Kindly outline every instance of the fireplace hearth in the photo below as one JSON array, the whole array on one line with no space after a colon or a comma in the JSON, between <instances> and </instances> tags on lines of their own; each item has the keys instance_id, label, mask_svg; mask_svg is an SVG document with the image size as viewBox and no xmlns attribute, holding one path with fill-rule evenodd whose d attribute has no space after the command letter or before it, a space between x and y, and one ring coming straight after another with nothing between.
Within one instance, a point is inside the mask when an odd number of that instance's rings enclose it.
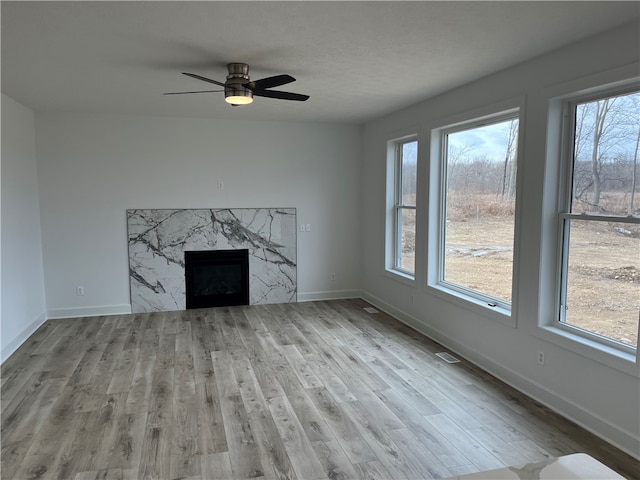
<instances>
[{"instance_id":1,"label":"fireplace hearth","mask_svg":"<svg viewBox=\"0 0 640 480\"><path fill-rule=\"evenodd\" d=\"M186 309L226 306L243 305L249 305L249 265L247 249L232 250L185 251Z\"/></svg>"}]
</instances>

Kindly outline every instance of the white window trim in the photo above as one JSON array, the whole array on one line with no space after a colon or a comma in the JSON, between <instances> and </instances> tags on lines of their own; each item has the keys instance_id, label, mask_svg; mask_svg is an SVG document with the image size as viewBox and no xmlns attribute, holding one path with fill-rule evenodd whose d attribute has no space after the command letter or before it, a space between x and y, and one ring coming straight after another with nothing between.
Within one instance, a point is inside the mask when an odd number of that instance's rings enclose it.
<instances>
[{"instance_id":1,"label":"white window trim","mask_svg":"<svg viewBox=\"0 0 640 480\"><path fill-rule=\"evenodd\" d=\"M417 213L417 198L415 206L400 206L398 200L398 195L401 188L401 180L402 167L399 161L398 151L401 145L409 142L418 141L417 129L413 129L409 132L401 133L387 140L386 159L387 163L386 180L387 203L385 225L385 273L391 278L411 286L415 286L417 263L414 264L414 273L397 267L398 254L401 243L398 228L398 214L403 209L414 209Z\"/></svg>"},{"instance_id":2,"label":"white window trim","mask_svg":"<svg viewBox=\"0 0 640 480\"><path fill-rule=\"evenodd\" d=\"M415 278L415 262L414 265L414 272L408 271L400 266L402 258L401 247L402 249L402 233L399 227L400 223L399 219L403 209L417 211L417 205L405 205L403 201L402 192L402 188L404 177L404 172L401 159L403 158L402 151L404 145L408 143L417 142L417 137L409 137L394 141L395 184L394 189L394 221L393 225L394 235L393 251L394 253L392 269L411 278Z\"/></svg>"},{"instance_id":3,"label":"white window trim","mask_svg":"<svg viewBox=\"0 0 640 480\"><path fill-rule=\"evenodd\" d=\"M617 342L603 341L596 334L583 333L580 329L562 324L558 315L561 301L562 249L563 233L561 212L565 205L566 191L570 182L568 174L567 148L572 148L568 136L564 134L565 125L566 103L589 97L605 95L609 92L620 91L627 87L640 86L640 80L637 76L640 64L636 63L551 87L541 92L541 99L546 98L549 104L547 113L546 162L548 170L556 173L545 179L544 189L551 195L546 196L545 217L551 222L543 240L542 263L552 268L544 269L548 272L541 280L540 284L547 287L539 293L539 315L537 327L532 333L543 340L630 375L640 378L640 347L634 352L620 346Z\"/></svg>"},{"instance_id":4,"label":"white window trim","mask_svg":"<svg viewBox=\"0 0 640 480\"><path fill-rule=\"evenodd\" d=\"M520 216L522 168L518 168L516 183L516 205L513 246L514 254L512 277L512 303L508 303L479 292L442 280L444 264L444 229L439 228L446 219L446 202L442 193L446 187L446 179L444 173L444 157L445 147L443 140L445 134L465 130L488 123L496 123L516 117L519 122L517 157L522 163L524 139L525 97L517 97L451 117L431 129L430 179L429 234L429 244L437 247L429 250L427 279L425 291L446 301L471 311L476 314L515 328L516 324L515 315L517 300Z\"/></svg>"}]
</instances>

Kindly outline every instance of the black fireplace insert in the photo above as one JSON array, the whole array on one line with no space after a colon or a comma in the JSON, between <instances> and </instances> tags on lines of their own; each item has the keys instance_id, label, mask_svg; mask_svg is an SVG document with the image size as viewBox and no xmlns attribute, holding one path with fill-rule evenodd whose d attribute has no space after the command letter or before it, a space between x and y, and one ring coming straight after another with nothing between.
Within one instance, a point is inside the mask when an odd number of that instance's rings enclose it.
<instances>
[{"instance_id":1,"label":"black fireplace insert","mask_svg":"<svg viewBox=\"0 0 640 480\"><path fill-rule=\"evenodd\" d=\"M185 251L186 308L189 309L224 306L249 305L249 266L247 249L233 250Z\"/></svg>"}]
</instances>

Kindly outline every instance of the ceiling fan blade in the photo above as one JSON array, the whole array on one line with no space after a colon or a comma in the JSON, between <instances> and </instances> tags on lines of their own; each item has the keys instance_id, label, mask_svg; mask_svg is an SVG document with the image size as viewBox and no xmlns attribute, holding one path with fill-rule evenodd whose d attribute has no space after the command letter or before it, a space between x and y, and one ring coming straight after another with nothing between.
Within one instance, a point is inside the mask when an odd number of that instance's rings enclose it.
<instances>
[{"instance_id":1,"label":"ceiling fan blade","mask_svg":"<svg viewBox=\"0 0 640 480\"><path fill-rule=\"evenodd\" d=\"M258 91L254 91L252 95L257 96L272 98L287 100L301 101L305 101L310 98L308 95L299 94L295 93L281 91L269 90L262 90Z\"/></svg>"},{"instance_id":2,"label":"ceiling fan blade","mask_svg":"<svg viewBox=\"0 0 640 480\"><path fill-rule=\"evenodd\" d=\"M286 74L282 74L284 75L279 75L265 78L250 82L244 85L250 89L254 91L261 91L265 89L284 85L295 81L295 78Z\"/></svg>"},{"instance_id":3,"label":"ceiling fan blade","mask_svg":"<svg viewBox=\"0 0 640 480\"><path fill-rule=\"evenodd\" d=\"M195 91L177 92L173 92L163 93L163 95L179 95L184 94L203 93L223 92L225 90L208 90L206 91Z\"/></svg>"},{"instance_id":4,"label":"ceiling fan blade","mask_svg":"<svg viewBox=\"0 0 640 480\"><path fill-rule=\"evenodd\" d=\"M183 74L199 80L225 87L225 84L199 75L190 73L182 72Z\"/></svg>"}]
</instances>

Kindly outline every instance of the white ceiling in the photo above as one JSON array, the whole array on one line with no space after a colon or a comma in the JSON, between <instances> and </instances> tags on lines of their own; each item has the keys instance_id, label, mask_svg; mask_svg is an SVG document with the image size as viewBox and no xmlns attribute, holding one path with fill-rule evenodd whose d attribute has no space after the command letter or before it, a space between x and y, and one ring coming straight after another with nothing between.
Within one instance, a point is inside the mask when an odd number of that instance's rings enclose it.
<instances>
[{"instance_id":1,"label":"white ceiling","mask_svg":"<svg viewBox=\"0 0 640 480\"><path fill-rule=\"evenodd\" d=\"M36 111L94 112L170 116L344 122L361 123L578 40L632 21L640 16L640 3L633 1L458 2L454 1L418 2L291 2L125 1L113 2L1 1L2 92ZM311 95L305 103L259 98L250 106L233 108L225 104L222 93L164 96L163 92L212 89L217 87L180 74L189 71L224 82L227 62L248 62L252 80L287 72L298 80L279 89Z\"/></svg>"}]
</instances>

